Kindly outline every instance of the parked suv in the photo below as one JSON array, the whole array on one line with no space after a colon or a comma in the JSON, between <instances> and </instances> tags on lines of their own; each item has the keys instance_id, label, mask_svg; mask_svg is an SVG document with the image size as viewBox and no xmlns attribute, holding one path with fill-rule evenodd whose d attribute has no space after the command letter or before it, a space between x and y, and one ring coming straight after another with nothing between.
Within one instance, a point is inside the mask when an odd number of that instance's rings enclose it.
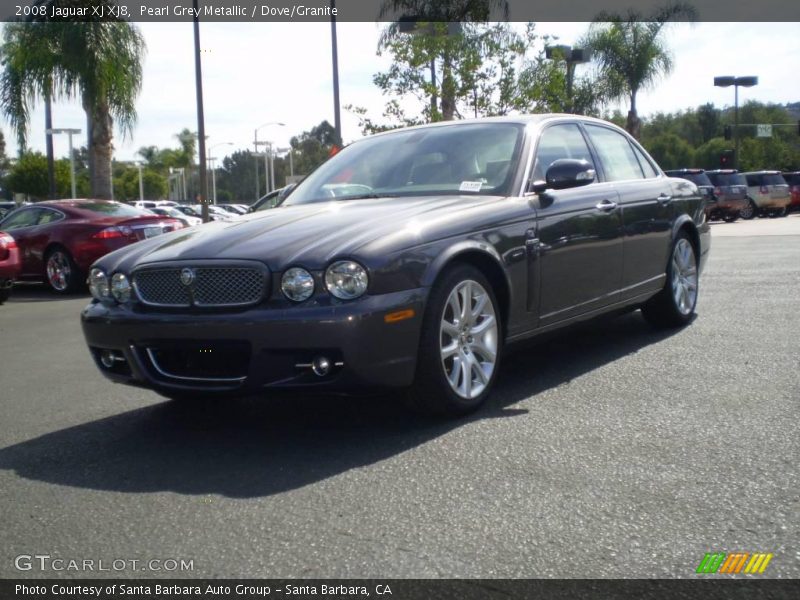
<instances>
[{"instance_id":1,"label":"parked suv","mask_svg":"<svg viewBox=\"0 0 800 600\"><path fill-rule=\"evenodd\" d=\"M731 221L737 218L730 215L735 214L745 219L751 219L756 215L755 205L751 205L747 197L747 182L744 176L736 170L730 169L720 169L705 172L714 187L714 195L717 199L715 209L718 214L726 214Z\"/></svg>"},{"instance_id":2,"label":"parked suv","mask_svg":"<svg viewBox=\"0 0 800 600\"><path fill-rule=\"evenodd\" d=\"M671 177L678 177L695 183L705 199L705 208L706 218L709 220L721 218L728 222L732 222L739 218L739 209L731 211L719 209L716 195L714 193L714 185L704 170L697 168L685 168L665 171L665 174Z\"/></svg>"},{"instance_id":3,"label":"parked suv","mask_svg":"<svg viewBox=\"0 0 800 600\"><path fill-rule=\"evenodd\" d=\"M768 214L772 216L785 216L787 208L791 201L791 197L789 187L779 171L760 171L744 173L747 181L749 198L754 202L760 216Z\"/></svg>"},{"instance_id":4,"label":"parked suv","mask_svg":"<svg viewBox=\"0 0 800 600\"><path fill-rule=\"evenodd\" d=\"M782 174L790 189L791 201L786 211L800 210L800 171L795 171L793 172L784 172Z\"/></svg>"}]
</instances>

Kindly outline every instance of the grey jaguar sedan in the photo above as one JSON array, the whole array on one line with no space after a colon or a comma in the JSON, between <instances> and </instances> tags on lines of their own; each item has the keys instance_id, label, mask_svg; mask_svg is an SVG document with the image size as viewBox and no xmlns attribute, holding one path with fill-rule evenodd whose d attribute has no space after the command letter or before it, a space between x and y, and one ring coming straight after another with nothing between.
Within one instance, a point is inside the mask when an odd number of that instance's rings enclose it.
<instances>
[{"instance_id":1,"label":"grey jaguar sedan","mask_svg":"<svg viewBox=\"0 0 800 600\"><path fill-rule=\"evenodd\" d=\"M693 182L667 177L636 141L618 127L600 120L570 115L541 115L449 122L387 132L354 142L311 173L278 207L229 222L216 222L146 240L107 255L95 263L88 278L93 300L81 313L84 336L100 371L112 381L150 388L168 397L189 401L198 397L263 394L279 389L356 393L368 390L405 389L410 405L432 413L461 414L477 409L490 395L506 345L606 313L638 310L656 327L680 327L692 322L698 295L698 278L709 252L710 234L704 215L704 201Z\"/></svg>"}]
</instances>

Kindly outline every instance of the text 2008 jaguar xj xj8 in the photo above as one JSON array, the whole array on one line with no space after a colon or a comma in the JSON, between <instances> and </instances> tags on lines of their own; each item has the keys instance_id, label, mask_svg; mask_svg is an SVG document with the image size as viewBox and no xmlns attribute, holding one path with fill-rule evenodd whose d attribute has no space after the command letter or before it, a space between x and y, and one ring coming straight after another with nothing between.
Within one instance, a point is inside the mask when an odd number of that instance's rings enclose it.
<instances>
[{"instance_id":1,"label":"text 2008 jaguar xj xj8","mask_svg":"<svg viewBox=\"0 0 800 600\"><path fill-rule=\"evenodd\" d=\"M88 279L94 299L82 312L82 331L101 372L113 381L147 387L174 398L265 393L281 387L345 392L406 387L411 404L429 411L456 414L472 411L485 401L495 381L504 345L608 312L640 308L648 321L661 327L689 324L697 303L699 275L711 243L702 197L692 182L667 177L642 147L623 130L600 120L569 115L540 115L442 123L379 134L351 144L308 176L279 207L230 222L216 222L143 241L97 260Z\"/></svg>"}]
</instances>

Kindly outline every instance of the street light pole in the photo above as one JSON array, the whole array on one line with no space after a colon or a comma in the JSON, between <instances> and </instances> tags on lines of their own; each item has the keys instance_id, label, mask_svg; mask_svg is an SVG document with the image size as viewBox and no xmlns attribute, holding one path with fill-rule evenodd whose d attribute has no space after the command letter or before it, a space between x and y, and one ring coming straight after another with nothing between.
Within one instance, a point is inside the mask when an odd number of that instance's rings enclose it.
<instances>
[{"instance_id":1,"label":"street light pole","mask_svg":"<svg viewBox=\"0 0 800 600\"><path fill-rule=\"evenodd\" d=\"M734 131L734 142L735 146L734 155L734 168L739 170L739 149L740 145L738 105L738 87L752 87L758 84L758 77L754 76L743 76L739 77L729 76L719 76L714 78L714 86L719 87L729 87L733 85L735 89L735 97L734 116L735 120Z\"/></svg>"},{"instance_id":2,"label":"street light pole","mask_svg":"<svg viewBox=\"0 0 800 600\"><path fill-rule=\"evenodd\" d=\"M565 106L566 112L573 113L575 109L573 98L574 77L576 65L591 61L591 55L590 50L581 48L574 48L567 45L545 46L545 55L547 59L552 59L563 58L566 64L566 84L567 106Z\"/></svg>"},{"instance_id":3,"label":"street light pole","mask_svg":"<svg viewBox=\"0 0 800 600\"><path fill-rule=\"evenodd\" d=\"M137 162L136 166L138 170L139 181L139 185L140 201L144 199L143 188L143 180L142 171L143 167L142 164Z\"/></svg>"},{"instance_id":4,"label":"street light pole","mask_svg":"<svg viewBox=\"0 0 800 600\"><path fill-rule=\"evenodd\" d=\"M66 133L68 137L70 164L71 178L71 190L72 198L76 198L76 189L75 168L73 146L72 138L74 134L80 134L82 129L66 128L50 128L45 131L49 135Z\"/></svg>"},{"instance_id":5,"label":"street light pole","mask_svg":"<svg viewBox=\"0 0 800 600\"><path fill-rule=\"evenodd\" d=\"M211 165L212 183L212 192L213 204L216 205L217 203L216 185L215 172L215 162L216 158L212 156L209 156L209 161L212 161ZM211 155L213 149L222 146L226 145L230 146L235 145L231 142L221 142L211 146L208 150Z\"/></svg>"},{"instance_id":6,"label":"street light pole","mask_svg":"<svg viewBox=\"0 0 800 600\"><path fill-rule=\"evenodd\" d=\"M261 125L256 128L254 134L254 142L255 154L258 154L258 146L267 144L267 142L262 142L258 141L257 134L259 130L266 127L275 125L276 126L284 127L286 123L280 122L269 122ZM256 200L260 198L259 191L258 166L258 161L256 161ZM268 178L269 168L266 155L265 156L265 181L268 188L269 188L269 182ZM268 189L267 192L272 191Z\"/></svg>"},{"instance_id":7,"label":"street light pole","mask_svg":"<svg viewBox=\"0 0 800 600\"><path fill-rule=\"evenodd\" d=\"M335 9L336 7L335 0L330 0L331 16L331 34L332 56L333 84L334 106L334 124L336 136L336 145L341 148L342 142L339 89L338 56L338 49L336 23Z\"/></svg>"},{"instance_id":8,"label":"street light pole","mask_svg":"<svg viewBox=\"0 0 800 600\"><path fill-rule=\"evenodd\" d=\"M199 154L198 159L200 171L199 175L201 211L202 219L205 224L209 221L209 214L207 196L205 131L203 98L202 75L200 48L199 16L198 0L193 0L194 15L193 19L194 39L194 48L196 91L198 130L198 146ZM185 192L185 175L184 177L184 194Z\"/></svg>"}]
</instances>

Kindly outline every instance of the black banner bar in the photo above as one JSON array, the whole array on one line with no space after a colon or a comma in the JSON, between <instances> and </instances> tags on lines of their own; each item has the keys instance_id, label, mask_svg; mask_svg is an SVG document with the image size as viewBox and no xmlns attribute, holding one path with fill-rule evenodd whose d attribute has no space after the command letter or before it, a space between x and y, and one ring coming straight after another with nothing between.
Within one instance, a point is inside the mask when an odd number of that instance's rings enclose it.
<instances>
[{"instance_id":1,"label":"black banner bar","mask_svg":"<svg viewBox=\"0 0 800 600\"><path fill-rule=\"evenodd\" d=\"M800 598L800 580L699 578L695 579L669 580L490 580L399 580L395 579L341 580L248 579L200 580L120 580L108 579L86 580L0 580L0 597L4 600L117 600L159 600L222 599L255 600L292 598L300 600L325 599L449 600L516 599L540 598L550 600L609 599L636 598L642 600L756 600L779 600Z\"/></svg>"},{"instance_id":2,"label":"black banner bar","mask_svg":"<svg viewBox=\"0 0 800 600\"><path fill-rule=\"evenodd\" d=\"M423 20L543 22L592 22L602 11L624 15L633 10L643 21L671 2L664 0L511 0L507 2L448 2L449 9L435 9L431 14L411 15L392 9L392 3L387 0L337 0L333 9L330 0L202 0L198 3L199 19L206 22L328 22L334 9L337 22L387 22L407 18L419 18ZM56 0L42 4L34 0L4 0L0 9L0 21L35 19L86 21L121 19L140 22L190 22L194 16L192 0ZM696 20L708 22L800 22L800 2L779 0L689 0L697 14Z\"/></svg>"}]
</instances>

